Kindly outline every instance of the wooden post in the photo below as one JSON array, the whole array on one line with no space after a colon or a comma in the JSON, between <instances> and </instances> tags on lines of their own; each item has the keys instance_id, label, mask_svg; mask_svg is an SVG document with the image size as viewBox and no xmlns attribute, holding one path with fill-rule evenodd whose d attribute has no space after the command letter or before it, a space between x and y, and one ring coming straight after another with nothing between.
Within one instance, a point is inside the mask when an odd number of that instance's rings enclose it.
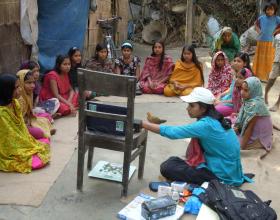
<instances>
[{"instance_id":1,"label":"wooden post","mask_svg":"<svg viewBox=\"0 0 280 220\"><path fill-rule=\"evenodd\" d=\"M191 43L192 45L192 32L193 24L192 26L193 21L192 23L193 17L192 19L193 11L193 0L187 0L187 5L186 16L186 20L185 37L185 43L190 45Z\"/></svg>"}]
</instances>

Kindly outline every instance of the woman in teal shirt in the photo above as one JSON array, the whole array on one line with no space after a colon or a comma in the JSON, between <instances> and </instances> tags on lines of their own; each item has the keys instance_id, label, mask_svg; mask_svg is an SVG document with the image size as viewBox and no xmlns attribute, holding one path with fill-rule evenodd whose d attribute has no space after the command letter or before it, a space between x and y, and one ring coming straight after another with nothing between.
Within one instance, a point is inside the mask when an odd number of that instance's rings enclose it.
<instances>
[{"instance_id":1,"label":"woman in teal shirt","mask_svg":"<svg viewBox=\"0 0 280 220\"><path fill-rule=\"evenodd\" d=\"M178 157L172 157L161 164L161 174L166 178L173 181L182 181L190 183L201 184L206 181L217 178L225 183L238 186L241 185L246 177L243 175L240 157L240 145L237 136L231 127L231 123L215 110L214 103L215 97L209 90L201 87L196 87L190 95L181 97L183 101L189 103L187 109L188 113L191 118L197 118L197 121L193 123L179 126L175 126L159 125L144 121L142 123L143 128L159 134L165 137L172 139L197 138L203 151L205 162L193 167L189 165L182 159Z\"/></svg>"}]
</instances>

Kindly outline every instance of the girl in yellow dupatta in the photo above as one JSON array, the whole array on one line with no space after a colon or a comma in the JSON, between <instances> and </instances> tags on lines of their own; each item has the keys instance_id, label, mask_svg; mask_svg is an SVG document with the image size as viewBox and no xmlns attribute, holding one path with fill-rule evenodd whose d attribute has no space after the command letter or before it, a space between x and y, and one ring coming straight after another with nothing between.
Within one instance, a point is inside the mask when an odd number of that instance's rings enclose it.
<instances>
[{"instance_id":1,"label":"girl in yellow dupatta","mask_svg":"<svg viewBox=\"0 0 280 220\"><path fill-rule=\"evenodd\" d=\"M24 173L29 173L32 169L41 168L49 162L50 158L50 150L48 145L39 142L34 139L29 133L23 119L19 103L16 99L19 95L19 83L17 79L14 75L5 74L0 76L0 148L0 170L3 171L10 172L14 171Z\"/></svg>"},{"instance_id":2,"label":"girl in yellow dupatta","mask_svg":"<svg viewBox=\"0 0 280 220\"><path fill-rule=\"evenodd\" d=\"M169 79L169 83L165 86L164 91L164 95L167 96L184 96L190 94L195 87L199 87L204 85L204 79L203 74L202 65L198 60L193 46L185 46L182 51L181 58L181 60L176 61L175 67Z\"/></svg>"},{"instance_id":3,"label":"girl in yellow dupatta","mask_svg":"<svg viewBox=\"0 0 280 220\"><path fill-rule=\"evenodd\" d=\"M35 87L35 81L33 77L32 72L29 70L21 70L16 74L19 78L20 85L21 89L21 94L18 100L20 104L23 116L26 124L31 135L37 139L46 143L49 143L49 139L52 132L53 132L52 127L50 120L46 117L41 117L34 115L32 111L33 107L33 91Z\"/></svg>"}]
</instances>

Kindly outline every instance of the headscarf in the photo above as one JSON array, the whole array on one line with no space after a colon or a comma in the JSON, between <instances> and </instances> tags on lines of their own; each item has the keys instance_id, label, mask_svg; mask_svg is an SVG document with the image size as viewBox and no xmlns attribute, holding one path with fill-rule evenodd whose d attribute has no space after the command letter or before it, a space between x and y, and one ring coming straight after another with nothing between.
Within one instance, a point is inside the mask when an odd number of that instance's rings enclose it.
<instances>
[{"instance_id":1,"label":"headscarf","mask_svg":"<svg viewBox=\"0 0 280 220\"><path fill-rule=\"evenodd\" d=\"M226 33L230 33L232 34L233 32L231 27L223 27L220 33L219 37L215 43L215 46L216 50L221 50L223 42L223 34Z\"/></svg>"},{"instance_id":2,"label":"headscarf","mask_svg":"<svg viewBox=\"0 0 280 220\"><path fill-rule=\"evenodd\" d=\"M232 74L231 72L232 70L227 57L225 53L222 51L218 51L214 56L212 60L212 67L211 71L209 75L208 85L208 89L210 89L215 96L221 93L222 93L229 88L232 80ZM223 55L223 56L225 60L225 65L220 69L218 69L216 65L216 61L219 55Z\"/></svg>"},{"instance_id":3,"label":"headscarf","mask_svg":"<svg viewBox=\"0 0 280 220\"><path fill-rule=\"evenodd\" d=\"M232 97L233 109L235 113L238 113L242 105L241 93L241 89L235 86L234 87L233 93ZM252 76L252 72L247 68L244 68L246 72L245 73L245 79L247 79L247 78Z\"/></svg>"},{"instance_id":4,"label":"headscarf","mask_svg":"<svg viewBox=\"0 0 280 220\"><path fill-rule=\"evenodd\" d=\"M27 73L31 71L30 70L24 69L25 70L20 70L17 74L17 75L19 78L20 85L21 91L21 95L19 99L20 104L22 109L22 112L24 117L26 116L30 117L34 114L32 114L33 104L33 93L29 95L30 94L27 94L24 88L24 79Z\"/></svg>"},{"instance_id":5,"label":"headscarf","mask_svg":"<svg viewBox=\"0 0 280 220\"><path fill-rule=\"evenodd\" d=\"M270 114L265 104L263 97L262 88L261 83L259 79L255 77L249 77L243 82L246 82L248 86L250 97L251 98L243 100L243 104L238 115L238 117L236 122L237 128L238 126L241 130L241 135L243 135L249 123L253 117L258 116L269 116Z\"/></svg>"}]
</instances>

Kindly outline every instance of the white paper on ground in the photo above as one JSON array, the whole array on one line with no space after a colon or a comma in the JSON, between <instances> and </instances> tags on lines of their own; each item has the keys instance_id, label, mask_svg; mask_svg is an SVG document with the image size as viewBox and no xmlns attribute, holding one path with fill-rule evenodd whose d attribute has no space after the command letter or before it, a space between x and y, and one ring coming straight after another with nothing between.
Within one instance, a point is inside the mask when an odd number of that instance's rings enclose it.
<instances>
[{"instance_id":1,"label":"white paper on ground","mask_svg":"<svg viewBox=\"0 0 280 220\"><path fill-rule=\"evenodd\" d=\"M98 178L105 179L113 181L122 182L122 178L123 168L122 164L113 163L106 161L98 161L98 162L95 166L88 174L89 177L93 177ZM130 167L129 176L129 180L134 172L135 172L136 168L136 167L131 165Z\"/></svg>"},{"instance_id":2,"label":"white paper on ground","mask_svg":"<svg viewBox=\"0 0 280 220\"><path fill-rule=\"evenodd\" d=\"M118 213L117 217L122 220L145 220L141 215L141 204L145 201L153 199L151 196L141 193L136 197L126 206ZM177 205L176 209L176 213L172 216L165 217L163 218L159 218L162 220L178 220L184 213L184 208L181 206Z\"/></svg>"}]
</instances>

